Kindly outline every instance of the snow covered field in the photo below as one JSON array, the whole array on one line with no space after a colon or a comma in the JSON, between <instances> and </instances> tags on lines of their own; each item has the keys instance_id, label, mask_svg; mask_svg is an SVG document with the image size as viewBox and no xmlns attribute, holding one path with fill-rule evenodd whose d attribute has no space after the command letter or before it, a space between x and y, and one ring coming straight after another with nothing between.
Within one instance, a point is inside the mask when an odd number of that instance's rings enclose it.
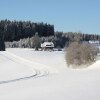
<instances>
[{"instance_id":1,"label":"snow covered field","mask_svg":"<svg viewBox=\"0 0 100 100\"><path fill-rule=\"evenodd\" d=\"M100 100L100 77L99 79L100 73L100 62L99 60L88 68L80 69L68 69L64 58L64 52L62 51L55 51L51 52L47 51L35 51L32 49L7 49L7 51L1 52L0 53L0 100Z\"/></svg>"}]
</instances>

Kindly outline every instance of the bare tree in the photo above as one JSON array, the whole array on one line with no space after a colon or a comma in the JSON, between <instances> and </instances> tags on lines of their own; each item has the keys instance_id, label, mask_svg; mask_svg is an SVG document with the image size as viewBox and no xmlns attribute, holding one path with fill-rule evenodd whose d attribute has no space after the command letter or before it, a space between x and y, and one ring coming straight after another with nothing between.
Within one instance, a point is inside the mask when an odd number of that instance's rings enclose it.
<instances>
[{"instance_id":1,"label":"bare tree","mask_svg":"<svg viewBox=\"0 0 100 100\"><path fill-rule=\"evenodd\" d=\"M38 33L37 32L33 38L33 43L32 44L36 51L37 49L38 51L38 49L40 46L41 41L39 35L38 37Z\"/></svg>"}]
</instances>

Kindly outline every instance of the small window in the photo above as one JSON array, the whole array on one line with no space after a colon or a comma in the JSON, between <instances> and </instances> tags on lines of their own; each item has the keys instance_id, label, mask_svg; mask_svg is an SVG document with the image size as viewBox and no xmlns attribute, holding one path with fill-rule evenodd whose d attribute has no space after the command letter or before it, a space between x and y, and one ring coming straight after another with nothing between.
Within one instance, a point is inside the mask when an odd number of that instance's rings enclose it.
<instances>
[{"instance_id":1,"label":"small window","mask_svg":"<svg viewBox=\"0 0 100 100\"><path fill-rule=\"evenodd\" d=\"M48 46L53 46L51 45L45 45Z\"/></svg>"}]
</instances>

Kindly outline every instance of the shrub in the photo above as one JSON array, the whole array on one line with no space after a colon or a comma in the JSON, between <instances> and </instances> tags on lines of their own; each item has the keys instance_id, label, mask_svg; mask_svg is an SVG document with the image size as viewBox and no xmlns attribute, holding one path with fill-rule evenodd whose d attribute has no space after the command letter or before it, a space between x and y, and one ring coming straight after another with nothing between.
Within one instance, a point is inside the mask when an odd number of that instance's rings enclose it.
<instances>
[{"instance_id":1,"label":"shrub","mask_svg":"<svg viewBox=\"0 0 100 100\"><path fill-rule=\"evenodd\" d=\"M71 65L73 67L77 66L75 67L81 67L81 65L85 66L83 65L88 65L94 62L96 59L97 52L96 47L89 44L84 44L76 42L73 42L73 44L72 42L66 50L67 51L66 54L65 59L66 57L66 61L69 67Z\"/></svg>"}]
</instances>

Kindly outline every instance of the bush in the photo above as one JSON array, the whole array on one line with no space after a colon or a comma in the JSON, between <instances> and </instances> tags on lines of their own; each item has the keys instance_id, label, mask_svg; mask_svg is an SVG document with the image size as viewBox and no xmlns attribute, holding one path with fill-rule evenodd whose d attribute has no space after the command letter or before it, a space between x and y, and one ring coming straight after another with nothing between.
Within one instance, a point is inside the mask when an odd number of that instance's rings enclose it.
<instances>
[{"instance_id":1,"label":"bush","mask_svg":"<svg viewBox=\"0 0 100 100\"><path fill-rule=\"evenodd\" d=\"M81 67L81 65L85 66L83 65L89 65L94 62L95 62L97 54L97 52L96 47L89 44L84 44L76 42L73 42L73 44L72 42L66 50L67 51L66 54L66 58L65 56L66 60L66 61L69 67L71 65L73 67Z\"/></svg>"}]
</instances>

